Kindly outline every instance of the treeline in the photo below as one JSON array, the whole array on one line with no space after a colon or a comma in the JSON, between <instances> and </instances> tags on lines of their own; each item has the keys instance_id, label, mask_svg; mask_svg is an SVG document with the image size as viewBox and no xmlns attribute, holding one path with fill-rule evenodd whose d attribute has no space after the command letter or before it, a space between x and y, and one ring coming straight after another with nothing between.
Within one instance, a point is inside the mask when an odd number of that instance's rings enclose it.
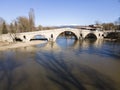
<instances>
[{"instance_id":1,"label":"treeline","mask_svg":"<svg viewBox=\"0 0 120 90\"><path fill-rule=\"evenodd\" d=\"M102 26L103 26L103 30L120 30L120 24L110 23L103 23Z\"/></svg>"},{"instance_id":2,"label":"treeline","mask_svg":"<svg viewBox=\"0 0 120 90\"><path fill-rule=\"evenodd\" d=\"M101 25L103 30L120 30L120 16L115 22L105 23L96 23L97 25Z\"/></svg>"},{"instance_id":3,"label":"treeline","mask_svg":"<svg viewBox=\"0 0 120 90\"><path fill-rule=\"evenodd\" d=\"M21 32L25 32L34 31L35 29L34 14L34 10L32 9L30 9L29 13L29 17L21 16L17 18L15 19L17 20L15 20L9 24L7 24L5 20L1 17L0 18L0 33L3 34L11 33L15 33L19 32L17 33Z\"/></svg>"},{"instance_id":4,"label":"treeline","mask_svg":"<svg viewBox=\"0 0 120 90\"><path fill-rule=\"evenodd\" d=\"M54 29L57 27L44 27L40 25L37 27L35 25L35 21L34 10L32 9L31 8L28 14L28 17L22 16L17 17L14 21L9 24L7 24L5 20L1 17L0 18L0 34L14 33L29 32L33 31L44 30Z\"/></svg>"}]
</instances>

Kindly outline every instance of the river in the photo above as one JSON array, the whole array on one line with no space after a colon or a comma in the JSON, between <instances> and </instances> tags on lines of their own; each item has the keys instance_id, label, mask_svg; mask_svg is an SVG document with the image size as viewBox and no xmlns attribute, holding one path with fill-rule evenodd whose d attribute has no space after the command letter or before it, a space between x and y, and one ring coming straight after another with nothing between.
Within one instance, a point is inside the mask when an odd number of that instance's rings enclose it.
<instances>
[{"instance_id":1,"label":"river","mask_svg":"<svg viewBox=\"0 0 120 90\"><path fill-rule=\"evenodd\" d=\"M73 38L59 37L55 43L50 42L46 42L42 44L32 46L13 49L9 49L4 51L0 51L0 90L120 90L120 43L118 42L114 42L102 40L83 40L77 41Z\"/></svg>"}]
</instances>

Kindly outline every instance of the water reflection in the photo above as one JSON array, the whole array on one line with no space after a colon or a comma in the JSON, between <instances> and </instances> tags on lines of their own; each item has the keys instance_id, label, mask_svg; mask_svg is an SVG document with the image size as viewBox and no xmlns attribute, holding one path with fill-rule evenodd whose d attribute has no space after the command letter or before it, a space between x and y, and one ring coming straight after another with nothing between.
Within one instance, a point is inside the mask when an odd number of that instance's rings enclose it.
<instances>
[{"instance_id":1,"label":"water reflection","mask_svg":"<svg viewBox=\"0 0 120 90\"><path fill-rule=\"evenodd\" d=\"M70 48L75 50L76 48L76 54L83 53L95 54L98 55L106 57L110 57L119 59L120 57L120 43L118 42L110 42L102 40L90 39L83 40L79 41L77 41L74 39L70 39L68 38L63 40L63 39L60 38L56 40L58 41L56 42L57 46L61 47L61 48L65 49L69 48L70 50Z\"/></svg>"},{"instance_id":2,"label":"water reflection","mask_svg":"<svg viewBox=\"0 0 120 90\"><path fill-rule=\"evenodd\" d=\"M66 39L60 38L55 42L50 42L38 45L31 47L27 47L20 49L18 49L18 51L27 52L31 52L36 51L36 52L40 50L48 51L52 51L51 50L55 52L58 52L62 50L73 50L71 51L77 54L84 53L93 54L105 57L109 57L118 59L119 61L120 55L120 43L114 42L110 42L102 40L84 40L78 41L80 40L76 41L75 39L68 39L70 38Z\"/></svg>"},{"instance_id":3,"label":"water reflection","mask_svg":"<svg viewBox=\"0 0 120 90\"><path fill-rule=\"evenodd\" d=\"M119 59L120 57L120 43L118 43L110 42L110 43L106 41L101 40L97 40L93 42L92 43L89 39L89 44L88 41L83 41L81 45L82 50L79 50L83 53L96 54L97 55L107 57L115 58ZM79 53L79 52L80 51L76 52Z\"/></svg>"},{"instance_id":4,"label":"water reflection","mask_svg":"<svg viewBox=\"0 0 120 90\"><path fill-rule=\"evenodd\" d=\"M57 39L56 43L57 43L59 47L65 48L69 48L74 46L77 41L76 41L74 36L62 36L58 38Z\"/></svg>"}]
</instances>

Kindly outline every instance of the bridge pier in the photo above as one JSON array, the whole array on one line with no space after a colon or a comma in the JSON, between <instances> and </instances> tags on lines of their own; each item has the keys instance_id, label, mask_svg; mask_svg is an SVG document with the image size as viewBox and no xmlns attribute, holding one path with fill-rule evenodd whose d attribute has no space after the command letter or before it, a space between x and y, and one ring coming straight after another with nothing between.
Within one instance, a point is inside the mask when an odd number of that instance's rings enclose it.
<instances>
[{"instance_id":1,"label":"bridge pier","mask_svg":"<svg viewBox=\"0 0 120 90\"><path fill-rule=\"evenodd\" d=\"M50 43L51 42L54 42L53 38L49 38Z\"/></svg>"},{"instance_id":2,"label":"bridge pier","mask_svg":"<svg viewBox=\"0 0 120 90\"><path fill-rule=\"evenodd\" d=\"M55 38L53 35L54 34L51 34L49 40L51 42L55 42L56 39Z\"/></svg>"}]
</instances>

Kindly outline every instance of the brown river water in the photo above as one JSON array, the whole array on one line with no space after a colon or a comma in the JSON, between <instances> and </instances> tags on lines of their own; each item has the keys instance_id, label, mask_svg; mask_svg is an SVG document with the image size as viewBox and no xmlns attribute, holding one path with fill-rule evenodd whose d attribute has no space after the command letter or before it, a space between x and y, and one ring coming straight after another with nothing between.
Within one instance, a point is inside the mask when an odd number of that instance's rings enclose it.
<instances>
[{"instance_id":1,"label":"brown river water","mask_svg":"<svg viewBox=\"0 0 120 90\"><path fill-rule=\"evenodd\" d=\"M50 42L46 42L42 44L32 46L24 47L13 49L9 49L4 51L0 51L0 90L120 90L120 44L119 42L115 42L100 40L91 40L75 41L75 39L67 39L63 37L56 39L58 40L54 43Z\"/></svg>"}]
</instances>

